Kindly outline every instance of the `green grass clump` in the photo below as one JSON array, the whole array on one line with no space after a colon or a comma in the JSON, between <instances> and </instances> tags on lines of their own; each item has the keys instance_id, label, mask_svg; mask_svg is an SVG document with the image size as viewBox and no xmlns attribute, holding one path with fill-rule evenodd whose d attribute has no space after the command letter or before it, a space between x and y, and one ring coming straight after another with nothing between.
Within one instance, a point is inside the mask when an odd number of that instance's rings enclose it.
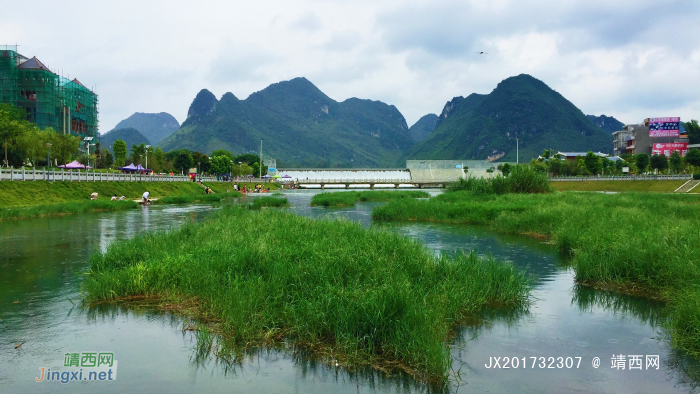
<instances>
[{"instance_id":1,"label":"green grass clump","mask_svg":"<svg viewBox=\"0 0 700 394\"><path fill-rule=\"evenodd\" d=\"M33 207L12 208L0 209L0 220L22 219L36 217L61 215L83 213L88 212L111 211L129 209L138 207L138 203L129 200L123 201L95 200L89 201L54 204L50 204Z\"/></svg>"},{"instance_id":2,"label":"green grass clump","mask_svg":"<svg viewBox=\"0 0 700 394\"><path fill-rule=\"evenodd\" d=\"M139 199L146 190L150 191L150 197L155 198L177 195L205 195L204 188L199 184L192 182L72 182L68 181L60 182L32 181L0 181L0 207L25 206L71 202L88 201L92 192L98 192L100 200L109 200L113 195L124 196L128 199Z\"/></svg>"},{"instance_id":3,"label":"green grass clump","mask_svg":"<svg viewBox=\"0 0 700 394\"><path fill-rule=\"evenodd\" d=\"M253 201L249 206L250 209L260 209L264 207L284 207L289 206L289 202L288 202L287 198L281 198L269 196L263 197L256 197Z\"/></svg>"},{"instance_id":4,"label":"green grass clump","mask_svg":"<svg viewBox=\"0 0 700 394\"><path fill-rule=\"evenodd\" d=\"M483 224L500 232L522 234L551 239L562 253L571 256L577 282L639 294L646 294L668 299L673 310L671 327L674 343L683 345L686 351L700 352L700 303L689 303L690 297L678 296L700 285L700 200L697 196L681 194L629 193L609 194L564 192L538 195L515 194L493 195L475 195L467 191L444 194L426 201L392 201L373 210L372 218L380 220L407 220Z\"/></svg>"},{"instance_id":5,"label":"green grass clump","mask_svg":"<svg viewBox=\"0 0 700 394\"><path fill-rule=\"evenodd\" d=\"M527 165L513 166L509 175L505 177L500 175L490 179L484 178L474 178L460 179L448 185L448 191L469 191L474 195L517 193L548 193L552 191L547 175L539 172Z\"/></svg>"},{"instance_id":6,"label":"green grass clump","mask_svg":"<svg viewBox=\"0 0 700 394\"><path fill-rule=\"evenodd\" d=\"M322 193L314 195L311 201L311 206L338 207L345 207L354 206L356 202L387 201L398 199L417 198L427 198L431 196L426 192L413 190L408 191L356 191L342 192Z\"/></svg>"},{"instance_id":7,"label":"green grass clump","mask_svg":"<svg viewBox=\"0 0 700 394\"><path fill-rule=\"evenodd\" d=\"M160 198L153 203L157 204L181 204L212 202L218 202L227 198L232 198L241 196L242 194L234 191L232 192L211 194L195 195L184 195L172 196Z\"/></svg>"},{"instance_id":8,"label":"green grass clump","mask_svg":"<svg viewBox=\"0 0 700 394\"><path fill-rule=\"evenodd\" d=\"M276 210L252 211L239 206L228 205L203 222L186 224L179 229L112 243L105 252L92 257L90 270L83 284L88 301L114 300L123 297L158 296L171 306L175 300L194 300L200 315L215 321L227 343L241 350L248 346L288 343L310 349L323 358L337 360L345 365L399 365L419 379L444 383L451 364L449 338L462 319L488 304L522 307L528 303L529 281L522 273L509 264L479 258L475 255L436 256L418 242L384 230L366 229L350 221L319 221Z\"/></svg>"}]
</instances>

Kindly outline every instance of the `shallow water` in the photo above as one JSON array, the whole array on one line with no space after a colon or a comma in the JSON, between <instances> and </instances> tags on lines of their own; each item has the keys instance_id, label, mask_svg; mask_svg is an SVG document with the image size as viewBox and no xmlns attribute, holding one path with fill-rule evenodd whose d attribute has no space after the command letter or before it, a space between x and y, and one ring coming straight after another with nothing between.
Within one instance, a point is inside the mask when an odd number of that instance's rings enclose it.
<instances>
[{"instance_id":1,"label":"shallow water","mask_svg":"<svg viewBox=\"0 0 700 394\"><path fill-rule=\"evenodd\" d=\"M105 305L88 310L74 305L79 303L80 274L87 270L89 256L116 239L138 236L138 232L164 230L190 220L201 220L216 208L205 205L178 207L148 207L137 210L6 222L0 224L0 393L48 392L198 392L423 392L432 390L401 375L388 376L368 370L355 372L318 364L303 355L280 351L257 351L238 364L223 363L209 357L197 358L193 333L182 331L182 319L147 309ZM482 227L457 225L393 224L379 225L418 240L437 253L460 253L475 249L478 253L509 261L531 273L535 282L534 301L527 314L488 309L481 314L479 323L460 329L453 345L454 367L458 372L449 392L526 392L660 393L693 392L699 375L697 363L672 350L659 324L664 318L662 304L653 301L580 287L574 285L573 273L551 246L527 237L498 235ZM64 352L113 351L119 364L116 382L36 382L41 367L62 369ZM313 191L288 192L292 212L317 218L344 217L371 226L371 210L377 203L357 204L355 208L335 209L308 207ZM611 355L659 355L659 369L625 370L612 369ZM560 357L582 357L578 368L552 368L531 368L532 357ZM490 357L518 357L520 369L489 369ZM598 369L592 367L593 356L602 360ZM524 356L529 368L521 368Z\"/></svg>"}]
</instances>

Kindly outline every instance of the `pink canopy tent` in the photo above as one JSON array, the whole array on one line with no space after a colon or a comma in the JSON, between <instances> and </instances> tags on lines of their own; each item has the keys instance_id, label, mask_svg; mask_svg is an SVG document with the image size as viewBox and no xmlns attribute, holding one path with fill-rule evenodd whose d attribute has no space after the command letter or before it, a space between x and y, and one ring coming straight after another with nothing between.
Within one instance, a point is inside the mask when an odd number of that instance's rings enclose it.
<instances>
[{"instance_id":1,"label":"pink canopy tent","mask_svg":"<svg viewBox=\"0 0 700 394\"><path fill-rule=\"evenodd\" d=\"M64 165L59 166L59 168L70 169L90 169L93 167L83 165L76 160L75 160L70 163L68 163Z\"/></svg>"}]
</instances>

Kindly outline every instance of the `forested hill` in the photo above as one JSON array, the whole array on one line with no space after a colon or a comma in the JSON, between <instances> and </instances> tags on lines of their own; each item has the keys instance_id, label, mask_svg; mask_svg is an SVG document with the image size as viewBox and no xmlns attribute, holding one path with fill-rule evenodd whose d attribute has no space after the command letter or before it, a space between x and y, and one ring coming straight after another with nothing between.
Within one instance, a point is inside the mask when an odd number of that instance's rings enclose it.
<instances>
[{"instance_id":1,"label":"forested hill","mask_svg":"<svg viewBox=\"0 0 700 394\"><path fill-rule=\"evenodd\" d=\"M132 145L137 145L144 143L149 146L152 143L144 135L134 128L123 128L121 129L114 129L100 137L100 143L101 147L107 149L111 152L113 152L111 146L118 138L126 142L128 150L131 150Z\"/></svg>"},{"instance_id":2,"label":"forested hill","mask_svg":"<svg viewBox=\"0 0 700 394\"><path fill-rule=\"evenodd\" d=\"M612 150L612 136L595 125L573 104L541 81L529 75L522 74L502 80L489 95L472 94L467 97L457 97L446 104L434 130L429 137L412 147L402 159L480 159L497 158L501 161L516 161L516 138L519 138L521 163L537 156L550 147L556 151L595 151L608 152Z\"/></svg>"},{"instance_id":3,"label":"forested hill","mask_svg":"<svg viewBox=\"0 0 700 394\"><path fill-rule=\"evenodd\" d=\"M386 167L397 164L400 158L413 144L406 121L396 107L381 102L351 98L341 102L331 99L305 78L296 78L289 81L279 82L251 95L246 100L240 100L231 93L225 93L219 101L212 93L205 89L199 92L190 106L187 119L179 130L159 144L165 151L184 148L208 153L217 149L225 149L234 153L257 152L260 146L260 140L264 138L263 151L265 156L277 159L279 167Z\"/></svg>"},{"instance_id":4,"label":"forested hill","mask_svg":"<svg viewBox=\"0 0 700 394\"><path fill-rule=\"evenodd\" d=\"M416 123L409 128L409 132L411 137L414 141L419 142L427 138L434 130L436 126L437 122L439 118L436 114L427 114L419 119Z\"/></svg>"},{"instance_id":5,"label":"forested hill","mask_svg":"<svg viewBox=\"0 0 700 394\"><path fill-rule=\"evenodd\" d=\"M144 113L136 112L128 118L123 120L116 125L114 130L128 128L132 128L137 130L150 141L154 144L158 144L162 140L170 135L180 128L178 121L171 115L165 112L157 113Z\"/></svg>"},{"instance_id":6,"label":"forested hill","mask_svg":"<svg viewBox=\"0 0 700 394\"><path fill-rule=\"evenodd\" d=\"M624 127L624 123L619 121L613 117L604 115L599 116L591 115L586 115L587 118L596 125L608 133L611 134L616 131L620 131Z\"/></svg>"}]
</instances>

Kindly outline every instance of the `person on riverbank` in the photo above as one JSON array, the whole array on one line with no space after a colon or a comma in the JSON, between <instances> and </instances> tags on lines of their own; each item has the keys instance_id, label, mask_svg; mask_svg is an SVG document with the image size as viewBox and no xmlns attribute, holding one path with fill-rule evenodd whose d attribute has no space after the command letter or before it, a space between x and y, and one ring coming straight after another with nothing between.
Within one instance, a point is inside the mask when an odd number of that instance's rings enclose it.
<instances>
[{"instance_id":1,"label":"person on riverbank","mask_svg":"<svg viewBox=\"0 0 700 394\"><path fill-rule=\"evenodd\" d=\"M110 200L113 201L119 200L118 199L118 198L116 194L112 196Z\"/></svg>"},{"instance_id":2,"label":"person on riverbank","mask_svg":"<svg viewBox=\"0 0 700 394\"><path fill-rule=\"evenodd\" d=\"M150 194L149 191L147 191L143 193L142 198L144 205L148 204L148 198Z\"/></svg>"},{"instance_id":3,"label":"person on riverbank","mask_svg":"<svg viewBox=\"0 0 700 394\"><path fill-rule=\"evenodd\" d=\"M92 194L91 192L91 200L96 200L98 198L98 194L97 192L93 192Z\"/></svg>"}]
</instances>

